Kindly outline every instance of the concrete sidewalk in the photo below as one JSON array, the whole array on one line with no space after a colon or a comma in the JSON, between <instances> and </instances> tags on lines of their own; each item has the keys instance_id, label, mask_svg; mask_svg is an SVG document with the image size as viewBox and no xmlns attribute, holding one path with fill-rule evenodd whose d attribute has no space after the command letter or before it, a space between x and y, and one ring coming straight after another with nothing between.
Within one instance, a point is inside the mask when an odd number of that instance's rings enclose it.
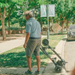
<instances>
[{"instance_id":1,"label":"concrete sidewalk","mask_svg":"<svg viewBox=\"0 0 75 75\"><path fill-rule=\"evenodd\" d=\"M7 41L0 43L0 54L7 51L19 46L24 44L24 42L25 38L23 37L18 39Z\"/></svg>"},{"instance_id":2,"label":"concrete sidewalk","mask_svg":"<svg viewBox=\"0 0 75 75\"><path fill-rule=\"evenodd\" d=\"M27 69L29 68L0 68L0 75L3 74L1 75L6 75L4 74L9 75L25 75L25 71L29 70ZM35 70L36 72L37 68L32 68L33 75L35 75ZM44 68L40 68L41 72L41 74L39 75L43 75L42 74L44 70Z\"/></svg>"}]
</instances>

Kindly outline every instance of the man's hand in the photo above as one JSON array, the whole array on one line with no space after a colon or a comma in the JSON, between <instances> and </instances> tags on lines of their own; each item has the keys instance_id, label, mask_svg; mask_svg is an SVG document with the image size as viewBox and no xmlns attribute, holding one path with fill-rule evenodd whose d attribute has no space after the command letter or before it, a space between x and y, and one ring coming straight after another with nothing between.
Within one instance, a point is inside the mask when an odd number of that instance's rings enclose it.
<instances>
[{"instance_id":1,"label":"man's hand","mask_svg":"<svg viewBox=\"0 0 75 75\"><path fill-rule=\"evenodd\" d=\"M26 45L29 39L30 35L30 33L26 33L26 37L25 42L23 46L25 49L26 47Z\"/></svg>"},{"instance_id":2,"label":"man's hand","mask_svg":"<svg viewBox=\"0 0 75 75\"><path fill-rule=\"evenodd\" d=\"M26 48L26 44L24 44L23 47Z\"/></svg>"}]
</instances>

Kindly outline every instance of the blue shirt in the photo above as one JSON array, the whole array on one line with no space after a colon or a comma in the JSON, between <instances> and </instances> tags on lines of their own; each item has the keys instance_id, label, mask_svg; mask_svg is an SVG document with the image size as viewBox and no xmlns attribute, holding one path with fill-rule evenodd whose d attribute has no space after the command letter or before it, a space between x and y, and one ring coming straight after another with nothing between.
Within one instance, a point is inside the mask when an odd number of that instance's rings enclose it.
<instances>
[{"instance_id":1,"label":"blue shirt","mask_svg":"<svg viewBox=\"0 0 75 75\"><path fill-rule=\"evenodd\" d=\"M26 26L26 33L30 32L28 33L30 33L30 37L34 37L37 38L41 37L40 32L41 34L41 28L40 23L36 20L32 18L31 18L27 21Z\"/></svg>"}]
</instances>

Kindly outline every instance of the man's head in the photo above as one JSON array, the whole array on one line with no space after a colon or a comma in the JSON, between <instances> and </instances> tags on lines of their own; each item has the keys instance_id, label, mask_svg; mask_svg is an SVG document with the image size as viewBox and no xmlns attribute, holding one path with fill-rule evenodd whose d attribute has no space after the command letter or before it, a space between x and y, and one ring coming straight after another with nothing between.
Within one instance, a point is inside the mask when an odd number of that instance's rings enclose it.
<instances>
[{"instance_id":1,"label":"man's head","mask_svg":"<svg viewBox=\"0 0 75 75\"><path fill-rule=\"evenodd\" d=\"M25 15L26 20L30 20L28 19L33 17L33 16L31 12L32 11L27 11L24 13Z\"/></svg>"}]
</instances>

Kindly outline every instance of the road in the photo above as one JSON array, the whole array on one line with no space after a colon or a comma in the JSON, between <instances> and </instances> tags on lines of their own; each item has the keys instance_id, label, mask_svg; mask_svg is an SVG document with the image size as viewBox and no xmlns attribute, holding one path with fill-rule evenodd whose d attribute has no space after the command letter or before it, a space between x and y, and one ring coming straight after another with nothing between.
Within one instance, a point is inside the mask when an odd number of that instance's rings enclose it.
<instances>
[{"instance_id":1,"label":"road","mask_svg":"<svg viewBox=\"0 0 75 75\"><path fill-rule=\"evenodd\" d=\"M66 68L69 72L68 71L67 75L72 75L70 74L75 65L75 41L66 41L65 48L65 53L64 51L65 59L68 63L66 64Z\"/></svg>"}]
</instances>

